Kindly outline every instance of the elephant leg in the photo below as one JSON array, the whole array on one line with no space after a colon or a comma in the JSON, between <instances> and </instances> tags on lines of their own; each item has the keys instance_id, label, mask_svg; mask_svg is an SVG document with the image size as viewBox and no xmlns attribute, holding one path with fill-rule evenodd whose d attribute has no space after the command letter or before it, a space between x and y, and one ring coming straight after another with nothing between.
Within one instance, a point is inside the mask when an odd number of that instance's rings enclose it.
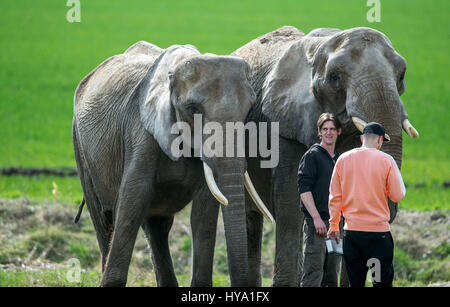
<instances>
[{"instance_id":1,"label":"elephant leg","mask_svg":"<svg viewBox=\"0 0 450 307\"><path fill-rule=\"evenodd\" d=\"M87 205L96 233L98 243L101 255L102 271L104 273L106 262L107 257L109 250L109 245L113 231L112 218L112 214L110 211L106 212L101 212L101 207L99 203L94 201L90 201ZM89 201L90 198L85 196Z\"/></svg>"},{"instance_id":2,"label":"elephant leg","mask_svg":"<svg viewBox=\"0 0 450 307\"><path fill-rule=\"evenodd\" d=\"M340 274L340 280L339 287L350 287L347 274L345 264L344 259L345 258L341 257L341 261L340 268L341 269Z\"/></svg>"},{"instance_id":3,"label":"elephant leg","mask_svg":"<svg viewBox=\"0 0 450 307\"><path fill-rule=\"evenodd\" d=\"M304 216L300 209L300 199L297 186L297 171L299 162L302 155L302 147L294 144L290 141L280 138L280 157L279 164L273 172L273 182L272 199L274 206L276 225L276 248L273 286L299 286L300 281L299 277L301 269L301 265L302 250L301 245L302 227L304 220Z\"/></svg>"},{"instance_id":4,"label":"elephant leg","mask_svg":"<svg viewBox=\"0 0 450 307\"><path fill-rule=\"evenodd\" d=\"M261 247L262 243L263 223L263 216L259 212L253 211L249 211L247 214L247 231L248 243L249 283L249 287L260 287L262 283L261 270Z\"/></svg>"},{"instance_id":5,"label":"elephant leg","mask_svg":"<svg viewBox=\"0 0 450 307\"><path fill-rule=\"evenodd\" d=\"M87 207L93 223L101 255L102 271L103 273L104 271L107 257L109 249L109 245L111 238L113 229L112 216L112 211L103 211L102 206L100 201L95 193L91 179L87 174L87 172L84 172L83 177L83 193L86 201Z\"/></svg>"},{"instance_id":6,"label":"elephant leg","mask_svg":"<svg viewBox=\"0 0 450 307\"><path fill-rule=\"evenodd\" d=\"M114 228L111 244L104 272L100 286L125 286L127 280L128 270L138 231L144 220L146 209L150 202L150 193L149 189L152 185L152 172L147 167L147 165L142 165L137 162L130 162L134 167L127 170L123 176L116 204ZM146 169L150 171L144 173L141 171Z\"/></svg>"},{"instance_id":7,"label":"elephant leg","mask_svg":"<svg viewBox=\"0 0 450 307\"><path fill-rule=\"evenodd\" d=\"M168 241L169 232L173 224L174 218L173 216L153 216L144 221L142 226L152 251L152 258L158 287L176 287L178 284L174 270L171 256Z\"/></svg>"},{"instance_id":8,"label":"elephant leg","mask_svg":"<svg viewBox=\"0 0 450 307\"><path fill-rule=\"evenodd\" d=\"M292 208L300 204L286 197L285 199L281 198L275 202L276 210L276 241L275 264L274 271L273 286L299 286L302 267L302 253L301 240L302 232L300 228L303 223L304 215L300 212L299 208Z\"/></svg>"},{"instance_id":9,"label":"elephant leg","mask_svg":"<svg viewBox=\"0 0 450 307\"><path fill-rule=\"evenodd\" d=\"M204 184L197 195L193 198L191 213L191 219L193 255L193 262L191 286L196 287L211 287L212 285L213 264L215 243L216 239L217 224L219 209L219 204L211 194L206 184Z\"/></svg>"}]
</instances>

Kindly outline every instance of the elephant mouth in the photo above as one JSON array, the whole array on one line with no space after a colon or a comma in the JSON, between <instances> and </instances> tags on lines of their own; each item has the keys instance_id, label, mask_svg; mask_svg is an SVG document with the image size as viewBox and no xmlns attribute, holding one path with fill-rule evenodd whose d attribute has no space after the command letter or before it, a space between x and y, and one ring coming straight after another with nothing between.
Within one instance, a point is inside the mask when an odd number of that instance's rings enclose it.
<instances>
[{"instance_id":1,"label":"elephant mouth","mask_svg":"<svg viewBox=\"0 0 450 307\"><path fill-rule=\"evenodd\" d=\"M244 184L249 194L257 207L266 218L273 223L275 223L274 219L270 212L265 205L258 194L250 178L249 174L245 170L244 179ZM218 187L214 177L212 169L203 161L204 174L207 185L211 193L215 199L225 206L228 205L228 200L223 194Z\"/></svg>"}]
</instances>

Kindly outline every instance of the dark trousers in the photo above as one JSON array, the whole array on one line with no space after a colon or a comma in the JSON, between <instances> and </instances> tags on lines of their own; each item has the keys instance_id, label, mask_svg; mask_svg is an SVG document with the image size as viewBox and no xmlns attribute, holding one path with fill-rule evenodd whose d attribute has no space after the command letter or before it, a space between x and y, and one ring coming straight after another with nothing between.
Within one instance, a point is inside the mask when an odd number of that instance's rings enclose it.
<instances>
[{"instance_id":1,"label":"dark trousers","mask_svg":"<svg viewBox=\"0 0 450 307\"><path fill-rule=\"evenodd\" d=\"M393 260L394 243L390 232L368 232L344 230L343 246L344 258L350 287L364 287L368 270L371 269L372 279L372 283L374 287L392 287L392 283L394 275Z\"/></svg>"},{"instance_id":2,"label":"dark trousers","mask_svg":"<svg viewBox=\"0 0 450 307\"><path fill-rule=\"evenodd\" d=\"M325 236L321 236L316 233L313 220L310 218L305 218L305 222L304 232L306 235L304 253L303 273L301 281L301 287L338 287L338 275L341 257L340 255L331 255L327 253L325 240ZM323 221L329 229L329 224L327 220Z\"/></svg>"}]
</instances>

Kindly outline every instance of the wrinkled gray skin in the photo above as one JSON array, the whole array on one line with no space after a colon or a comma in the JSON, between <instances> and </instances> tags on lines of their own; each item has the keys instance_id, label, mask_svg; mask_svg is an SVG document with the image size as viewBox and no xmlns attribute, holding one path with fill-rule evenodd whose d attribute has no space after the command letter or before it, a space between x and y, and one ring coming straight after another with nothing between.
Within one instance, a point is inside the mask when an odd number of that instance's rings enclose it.
<instances>
[{"instance_id":1,"label":"wrinkled gray skin","mask_svg":"<svg viewBox=\"0 0 450 307\"><path fill-rule=\"evenodd\" d=\"M102 286L125 286L127 278L128 269L138 229L141 225L151 247L157 282L158 286L177 286L177 281L174 272L168 244L168 234L173 222L173 216L199 194L204 193L211 194L206 187L201 158L174 157L170 149L172 141L180 135L170 133L172 125L177 121L190 123L193 132L193 113L202 113L204 123L208 122L243 121L256 97L249 81L249 65L240 58L228 56L202 55L193 46L173 46L165 50L145 42L137 42L124 53L107 59L81 81L76 91L74 102L73 137L75 154L86 203L95 227L102 258ZM235 265L229 267L233 286L248 285L247 253L243 177L246 162L244 158L207 158L203 159L212 169L221 192L228 198L229 204L223 211L229 255ZM213 205L219 208L217 200Z\"/></svg>"},{"instance_id":2,"label":"wrinkled gray skin","mask_svg":"<svg viewBox=\"0 0 450 307\"><path fill-rule=\"evenodd\" d=\"M336 29L317 29L306 35L294 27L285 26L250 42L233 53L247 61L252 68L252 85L257 95L257 100L248 115L247 121L278 121L280 125L280 161L275 169L260 169L258 159L248 159L248 171L260 196L276 220L276 245L273 286L299 286L301 270L301 239L303 216L299 209L300 200L297 185L297 171L300 158L311 145L318 141L316 121L322 112L335 113L343 125L342 134L338 139L336 149L341 153L361 145L359 137L361 133L352 122L351 117L356 116L367 122L375 121L384 125L392 141L383 145L382 150L393 156L400 168L402 159L402 122L407 116L400 96L405 90L404 74L406 69L406 62L394 49L390 41L384 34L370 28L356 28L343 31ZM258 286L262 283L260 274L262 217L256 210L247 195L246 202L250 285ZM208 280L208 271L194 265L194 276L201 276L201 280ZM197 238L198 242L194 241L194 246L203 244L202 253L207 255L205 239ZM392 223L397 211L397 205L389 201ZM199 210L194 204L192 216Z\"/></svg>"}]
</instances>

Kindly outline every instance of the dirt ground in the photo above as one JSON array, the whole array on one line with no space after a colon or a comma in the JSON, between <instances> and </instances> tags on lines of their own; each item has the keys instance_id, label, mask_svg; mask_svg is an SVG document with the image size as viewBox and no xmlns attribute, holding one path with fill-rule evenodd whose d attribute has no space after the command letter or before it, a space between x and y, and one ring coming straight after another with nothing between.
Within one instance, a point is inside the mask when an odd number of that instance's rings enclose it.
<instances>
[{"instance_id":1,"label":"dirt ground","mask_svg":"<svg viewBox=\"0 0 450 307\"><path fill-rule=\"evenodd\" d=\"M81 222L76 225L72 223L76 213L76 209L66 204L55 203L49 204L37 204L26 199L0 199L0 242L3 247L0 256L0 270L33 270L58 268L64 265L55 259L64 258L66 250L65 246L78 242L90 247L85 253L92 254L97 254L97 247L89 215L87 211L83 213ZM450 241L450 210L439 210L423 212L400 210L391 228L396 248L402 250L411 260L420 261L435 258L445 261L448 257L448 248ZM190 210L185 209L176 217L171 233L171 242L172 258L182 267L189 267L191 263L189 218ZM274 225L265 225L264 230L263 263L265 275L271 275L273 269L274 231ZM144 259L146 264L149 260L149 250L141 234L136 242L135 257ZM219 220L216 248L225 255L226 251L223 229L223 224ZM431 282L431 286L450 286L450 280ZM48 239L45 231L42 238L35 234L48 228L53 230L48 233L54 236ZM40 240L38 244L27 244L31 239ZM74 235L71 242L67 239L67 235ZM52 260L50 255L59 255L63 255ZM450 264L446 264L442 269L447 270ZM60 242L54 242L53 237Z\"/></svg>"},{"instance_id":2,"label":"dirt ground","mask_svg":"<svg viewBox=\"0 0 450 307\"><path fill-rule=\"evenodd\" d=\"M395 220L391 225L391 230L396 246L402 249L416 258L424 257L429 252L444 242L450 243L450 233L449 229L450 225L450 216L448 211L433 211L421 212L400 210Z\"/></svg>"},{"instance_id":3,"label":"dirt ground","mask_svg":"<svg viewBox=\"0 0 450 307\"><path fill-rule=\"evenodd\" d=\"M391 225L391 231L394 239L394 243L396 247L404 251L407 255L416 260L440 259L445 261L447 258L447 263L443 265L444 274L448 274L450 267L450 263L448 253L448 247L450 243L450 210L439 210L423 212L411 211L404 211L399 211L395 221ZM450 287L450 280L433 282L428 286Z\"/></svg>"}]
</instances>

